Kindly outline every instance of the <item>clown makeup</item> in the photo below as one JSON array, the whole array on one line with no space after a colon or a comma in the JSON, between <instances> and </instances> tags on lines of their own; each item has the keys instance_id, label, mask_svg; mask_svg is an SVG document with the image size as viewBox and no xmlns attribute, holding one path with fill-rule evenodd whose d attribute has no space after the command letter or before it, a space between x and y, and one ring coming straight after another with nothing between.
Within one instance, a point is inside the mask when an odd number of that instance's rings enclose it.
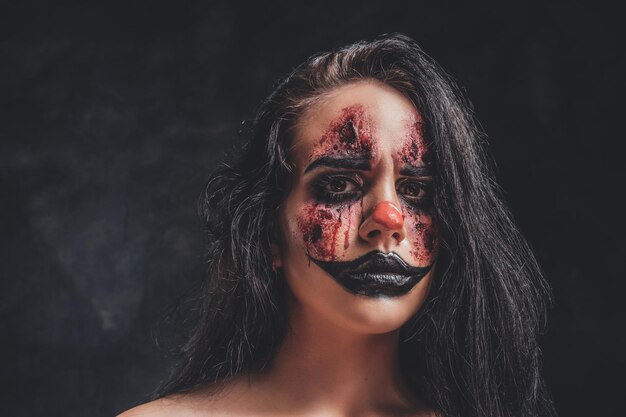
<instances>
[{"instance_id":1,"label":"clown makeup","mask_svg":"<svg viewBox=\"0 0 626 417\"><path fill-rule=\"evenodd\" d=\"M407 134L403 139L401 151L396 154L394 158L395 163L400 167L400 174L409 178L400 184L399 197L407 202L403 208L403 213L408 229L409 237L412 241L412 256L420 263L426 263L435 259L437 254L439 243L439 233L432 204L432 159L424 137L424 124L420 114L416 110L407 121L405 126Z\"/></svg>"},{"instance_id":2,"label":"clown makeup","mask_svg":"<svg viewBox=\"0 0 626 417\"><path fill-rule=\"evenodd\" d=\"M352 297L373 299L413 299L413 307L420 305L410 293L419 293L424 298L428 284L421 284L430 274L436 259L438 246L438 232L432 202L432 172L420 114L408 99L392 88L379 83L361 82L339 88L304 113L295 131L295 140L290 155L295 167L292 189L281 207L281 234L283 239L279 263L283 265L292 289L301 287L328 296L338 290Z\"/></svg>"},{"instance_id":3,"label":"clown makeup","mask_svg":"<svg viewBox=\"0 0 626 417\"><path fill-rule=\"evenodd\" d=\"M423 131L423 122L417 110L404 121L403 137L398 141L402 146L393 155L393 162L401 174L396 186L397 196L401 203L399 208L389 201L380 202L371 214L372 221L390 229L406 227L407 237L411 242L412 261L418 265L412 267L394 252L387 254L379 250L350 261L340 261L341 254L346 254L350 247L351 235L356 233L355 225L364 222L363 203L367 186L367 174L376 158L376 142L372 138L372 119L363 105L357 104L341 109L341 115L332 121L309 157L310 163L305 170L305 174L318 171L310 183L310 197L298 214L299 235L305 244L308 257L351 292L364 295L401 295L406 293L429 271L437 251L437 231L432 212L431 189L432 178Z\"/></svg>"}]
</instances>

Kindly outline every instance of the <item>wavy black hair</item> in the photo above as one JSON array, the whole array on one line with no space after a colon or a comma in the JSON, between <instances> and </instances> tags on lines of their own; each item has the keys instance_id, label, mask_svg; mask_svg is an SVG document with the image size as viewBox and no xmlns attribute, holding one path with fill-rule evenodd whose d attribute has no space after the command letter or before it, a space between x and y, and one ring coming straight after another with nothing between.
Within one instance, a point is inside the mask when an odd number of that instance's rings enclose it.
<instances>
[{"instance_id":1,"label":"wavy black hair","mask_svg":"<svg viewBox=\"0 0 626 417\"><path fill-rule=\"evenodd\" d=\"M222 166L213 173L198 204L206 227L209 274L202 292L203 305L197 326L181 352L182 358L156 396L192 391L195 387L218 387L218 383L234 376L264 371L271 362L286 332L286 281L271 268L270 245L275 236L278 207L289 190L291 172L287 154L292 129L305 109L333 88L360 80L373 79L393 87L412 101L422 115L436 173L434 205L441 229L441 245L436 273L425 306L401 328L399 352L402 369L414 392L442 416L530 417L555 415L540 374L540 351L535 340L545 327L545 312L550 293L530 248L517 229L495 183L490 160L485 152L486 140L475 122L471 106L447 73L408 36L393 33L312 56L283 79L261 105L253 121L249 140L235 164Z\"/></svg>"}]
</instances>

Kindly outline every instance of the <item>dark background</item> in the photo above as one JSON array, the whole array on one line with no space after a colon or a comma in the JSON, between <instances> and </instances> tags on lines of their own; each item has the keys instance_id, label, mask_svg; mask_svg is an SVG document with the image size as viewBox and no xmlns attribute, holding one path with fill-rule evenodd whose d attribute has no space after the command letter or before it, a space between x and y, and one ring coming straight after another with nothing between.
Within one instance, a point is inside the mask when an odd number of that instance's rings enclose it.
<instances>
[{"instance_id":1,"label":"dark background","mask_svg":"<svg viewBox=\"0 0 626 417\"><path fill-rule=\"evenodd\" d=\"M595 2L470 2L462 6L448 2L402 2L386 1L281 3L169 2L6 1L0 7L0 199L1 203L0 280L0 416L107 416L144 401L169 369L168 349L181 329L163 319L203 275L202 237L194 206L206 178L228 149L237 148L239 124L251 114L276 80L310 54L385 32L400 31L412 36L463 85L491 142L500 182L521 229L534 248L555 293L548 334L542 338L545 377L562 416L624 416L624 292L623 185L624 58L619 40L624 14Z\"/></svg>"}]
</instances>

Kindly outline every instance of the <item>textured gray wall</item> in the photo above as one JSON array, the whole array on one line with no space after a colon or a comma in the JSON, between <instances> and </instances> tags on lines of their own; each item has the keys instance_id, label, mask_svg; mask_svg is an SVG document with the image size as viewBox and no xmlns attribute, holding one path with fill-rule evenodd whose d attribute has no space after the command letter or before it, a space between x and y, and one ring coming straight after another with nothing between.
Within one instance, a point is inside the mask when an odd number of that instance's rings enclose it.
<instances>
[{"instance_id":1,"label":"textured gray wall","mask_svg":"<svg viewBox=\"0 0 626 417\"><path fill-rule=\"evenodd\" d=\"M212 167L230 150L236 149L239 123L249 116L277 78L312 53L388 31L402 31L413 37L464 85L492 142L499 178L522 230L532 243L555 291L556 304L550 316L550 333L543 339L545 375L563 416L616 415L624 412L624 330L617 318L624 316L623 208L618 202L623 161L623 45L617 44L620 14L590 1L576 6L568 2L515 2L457 6L435 2L364 1L347 3L319 2L245 5L228 2L146 2L22 1L3 4L0 14L0 199L1 203L0 278L0 414L8 416L107 416L143 401L169 369L168 348L177 342L178 325L163 320L189 294L203 275L201 231L194 204Z\"/></svg>"}]
</instances>

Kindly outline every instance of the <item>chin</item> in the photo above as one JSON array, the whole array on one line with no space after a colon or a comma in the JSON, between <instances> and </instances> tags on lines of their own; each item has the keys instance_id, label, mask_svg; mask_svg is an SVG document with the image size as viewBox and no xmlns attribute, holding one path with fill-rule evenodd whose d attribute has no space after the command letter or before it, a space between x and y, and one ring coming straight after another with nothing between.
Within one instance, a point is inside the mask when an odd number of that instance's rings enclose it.
<instances>
[{"instance_id":1,"label":"chin","mask_svg":"<svg viewBox=\"0 0 626 417\"><path fill-rule=\"evenodd\" d=\"M376 298L362 297L357 297L354 307L343 312L346 317L346 323L353 332L364 334L383 334L393 332L398 330L418 312L422 306L424 301L423 299L416 300L399 298L392 298L380 297ZM404 297L410 297L410 293Z\"/></svg>"},{"instance_id":2,"label":"chin","mask_svg":"<svg viewBox=\"0 0 626 417\"><path fill-rule=\"evenodd\" d=\"M365 335L383 334L397 331L420 310L426 301L430 285L432 270L406 294L394 297L380 296L368 296L351 293L321 270L312 273L309 267L291 269L291 265L286 265L285 274L292 299L295 316L293 325L303 325L316 327L320 325L329 330L333 328L337 331ZM311 268L318 268L312 263Z\"/></svg>"}]
</instances>

